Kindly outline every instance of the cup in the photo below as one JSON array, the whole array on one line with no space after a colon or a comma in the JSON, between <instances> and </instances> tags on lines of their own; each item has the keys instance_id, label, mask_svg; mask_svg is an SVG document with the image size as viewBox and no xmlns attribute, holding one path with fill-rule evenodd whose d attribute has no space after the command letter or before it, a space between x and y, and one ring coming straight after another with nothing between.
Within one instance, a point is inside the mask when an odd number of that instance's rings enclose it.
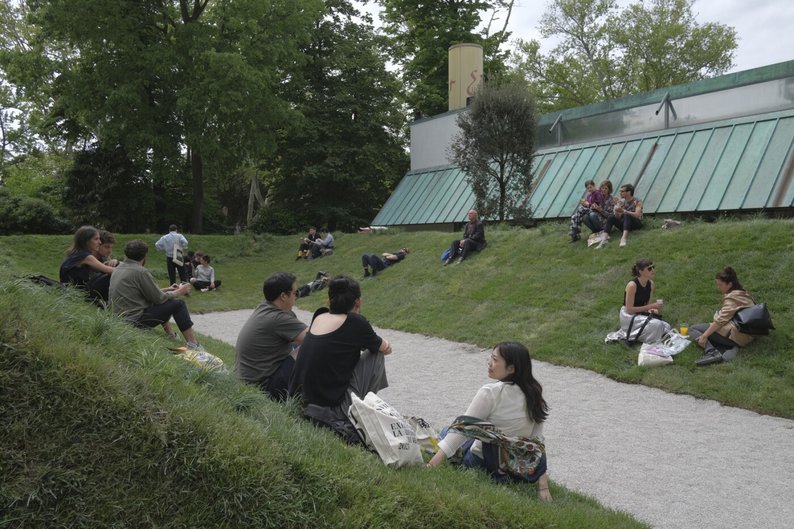
<instances>
[{"instance_id":1,"label":"cup","mask_svg":"<svg viewBox=\"0 0 794 529\"><path fill-rule=\"evenodd\" d=\"M681 323L679 327L679 331L682 336L687 336L688 334L689 324L685 323Z\"/></svg>"},{"instance_id":2,"label":"cup","mask_svg":"<svg viewBox=\"0 0 794 529\"><path fill-rule=\"evenodd\" d=\"M662 305L664 304L664 300L662 299L657 299L656 302L657 304Z\"/></svg>"}]
</instances>

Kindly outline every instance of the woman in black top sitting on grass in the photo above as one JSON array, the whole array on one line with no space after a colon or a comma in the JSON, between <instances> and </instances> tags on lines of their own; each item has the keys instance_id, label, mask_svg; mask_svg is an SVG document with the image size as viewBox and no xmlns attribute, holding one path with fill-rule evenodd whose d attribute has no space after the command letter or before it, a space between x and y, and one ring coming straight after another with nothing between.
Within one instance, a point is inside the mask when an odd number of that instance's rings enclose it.
<instances>
[{"instance_id":1,"label":"woman in black top sitting on grass","mask_svg":"<svg viewBox=\"0 0 794 529\"><path fill-rule=\"evenodd\" d=\"M99 230L91 226L82 226L75 232L73 241L60 268L60 279L61 283L73 285L80 288L88 290L92 272L99 272L98 278L103 274L111 274L114 268L103 263L96 257L99 251L101 243Z\"/></svg>"},{"instance_id":2,"label":"woman in black top sitting on grass","mask_svg":"<svg viewBox=\"0 0 794 529\"><path fill-rule=\"evenodd\" d=\"M347 413L352 400L350 396L351 390L362 400L368 392L376 392L389 386L385 371L384 355L391 354L391 347L388 341L378 336L367 320L359 314L361 306L361 292L359 284L349 276L337 276L328 283L328 290L330 310L317 312L301 345L293 372L289 390L290 396L300 396L304 414L324 426L348 422Z\"/></svg>"},{"instance_id":3,"label":"woman in black top sitting on grass","mask_svg":"<svg viewBox=\"0 0 794 529\"><path fill-rule=\"evenodd\" d=\"M623 305L620 310L620 328L627 334L626 338L631 341L639 341L645 343L657 343L661 341L662 336L670 330L670 326L659 317L659 313L664 305L658 300L654 300L655 286L653 279L655 275L655 266L651 259L639 259L632 268L633 279L625 286Z\"/></svg>"}]
</instances>

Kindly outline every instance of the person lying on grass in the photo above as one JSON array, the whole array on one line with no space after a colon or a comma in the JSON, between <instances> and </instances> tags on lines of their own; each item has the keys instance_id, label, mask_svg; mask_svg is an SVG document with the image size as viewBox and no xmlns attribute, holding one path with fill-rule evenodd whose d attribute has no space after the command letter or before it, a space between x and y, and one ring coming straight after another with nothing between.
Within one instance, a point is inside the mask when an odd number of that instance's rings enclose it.
<instances>
[{"instance_id":1,"label":"person lying on grass","mask_svg":"<svg viewBox=\"0 0 794 529\"><path fill-rule=\"evenodd\" d=\"M543 425L548 415L548 406L542 395L542 386L533 376L530 356L526 346L516 342L503 342L495 345L488 362L488 377L497 381L480 388L463 416L458 418L449 429L443 432L438 451L427 464L428 468L436 467L461 449L462 455L461 463L463 467L485 469L496 482L517 482L526 481L539 484L539 497L544 501L551 501L546 465L545 447L543 439ZM528 442L540 447L543 454L530 462L533 471L520 477L505 470L500 463L504 462L499 453L504 446L483 441L470 435L471 430L458 425L465 422L472 424L471 418L481 426L487 423L495 437L510 444L519 446Z\"/></svg>"},{"instance_id":2,"label":"person lying on grass","mask_svg":"<svg viewBox=\"0 0 794 529\"><path fill-rule=\"evenodd\" d=\"M381 258L374 254L366 254L362 255L362 265L364 269L364 277L376 276L377 273L394 264L404 259L410 252L408 248L404 247L399 250L394 252L383 252Z\"/></svg>"}]
</instances>

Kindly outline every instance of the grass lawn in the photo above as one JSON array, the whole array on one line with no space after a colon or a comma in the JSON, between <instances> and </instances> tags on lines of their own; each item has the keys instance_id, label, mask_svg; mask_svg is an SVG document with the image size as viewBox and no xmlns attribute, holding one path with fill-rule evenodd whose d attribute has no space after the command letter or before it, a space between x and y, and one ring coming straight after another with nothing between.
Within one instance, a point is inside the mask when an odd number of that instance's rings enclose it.
<instances>
[{"instance_id":1,"label":"grass lawn","mask_svg":"<svg viewBox=\"0 0 794 529\"><path fill-rule=\"evenodd\" d=\"M487 228L488 248L460 265L442 267L439 256L457 234L434 232L400 232L364 234L335 234L338 248L333 255L317 260L294 260L300 236L188 236L190 249L207 251L224 286L216 293L195 293L187 300L193 313L253 307L262 301L261 282L272 271L294 272L300 284L311 281L319 270L362 278L360 254L392 251L406 245L412 250L407 259L372 279L362 280L363 314L378 326L431 335L487 347L505 339L525 342L535 357L544 361L589 369L619 380L697 396L771 415L794 418L794 353L791 300L794 296L794 270L792 266L794 221L748 217L707 223L693 220L674 230L660 230L661 220L648 219L644 229L631 235L628 247L618 248L616 240L601 251L568 242L564 224L545 224L535 229ZM645 369L636 366L636 352L618 344L604 345L604 336L618 326L618 311L634 260L649 256L656 264L657 296L665 300L664 318L673 324L709 322L722 297L714 284L714 275L726 265L734 266L743 285L760 301L768 302L777 330L742 349L736 361L697 369L693 363L701 351L693 345L676 357L674 365ZM55 277L70 237L42 236L0 237L0 268L17 275L39 273ZM119 235L115 255L121 256L124 241L141 236L153 246L148 265L163 286L167 281L163 254L152 250L157 236ZM325 291L299 301L298 306L310 311L326 302Z\"/></svg>"},{"instance_id":2,"label":"grass lawn","mask_svg":"<svg viewBox=\"0 0 794 529\"><path fill-rule=\"evenodd\" d=\"M494 486L484 473L444 467L431 471L418 467L395 470L384 466L374 454L345 445L328 430L316 428L299 417L296 405L271 402L261 391L241 383L230 373L207 372L173 356L164 349L169 342L160 331L139 330L84 302L75 294L2 277L0 281L0 410L4 422L0 432L0 526L26 528L64 527L165 528L325 528L466 529L474 527L635 529L648 528L627 514L603 508L595 501L552 484L553 504L539 502L534 485ZM235 287L211 297L191 296L190 303L217 303L217 299L234 299ZM229 361L234 355L229 345L212 343L212 349ZM246 277L242 269L229 268L229 278ZM250 256L227 260L252 264ZM64 241L38 239L52 247Z\"/></svg>"}]
</instances>

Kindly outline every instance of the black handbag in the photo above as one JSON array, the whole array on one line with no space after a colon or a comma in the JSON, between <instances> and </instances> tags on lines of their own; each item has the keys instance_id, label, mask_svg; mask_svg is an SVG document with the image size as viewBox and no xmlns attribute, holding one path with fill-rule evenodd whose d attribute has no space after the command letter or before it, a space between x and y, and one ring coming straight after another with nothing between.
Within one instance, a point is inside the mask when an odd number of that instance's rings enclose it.
<instances>
[{"instance_id":1,"label":"black handbag","mask_svg":"<svg viewBox=\"0 0 794 529\"><path fill-rule=\"evenodd\" d=\"M738 329L741 333L752 335L768 335L770 330L775 329L766 303L761 303L737 311L732 320L736 325Z\"/></svg>"}]
</instances>

